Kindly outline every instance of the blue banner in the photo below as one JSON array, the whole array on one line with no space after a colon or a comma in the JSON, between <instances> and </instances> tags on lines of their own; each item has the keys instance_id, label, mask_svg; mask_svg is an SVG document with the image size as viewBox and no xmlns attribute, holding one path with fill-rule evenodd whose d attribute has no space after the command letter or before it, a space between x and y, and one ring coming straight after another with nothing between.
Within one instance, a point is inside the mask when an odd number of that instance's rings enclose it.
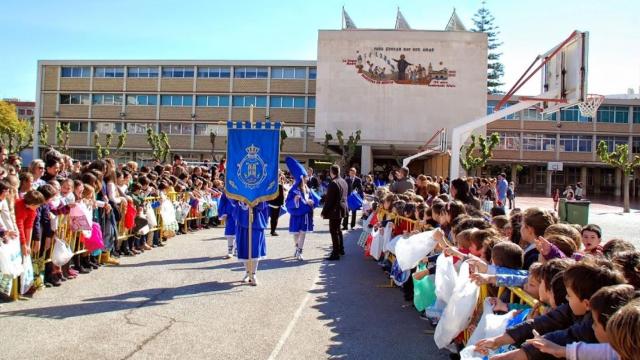
<instances>
[{"instance_id":1,"label":"blue banner","mask_svg":"<svg viewBox=\"0 0 640 360\"><path fill-rule=\"evenodd\" d=\"M237 200L244 202L250 206L254 206L261 202L276 198L278 194L278 175L281 123L257 122L253 126L248 122L228 122L227 124L228 129L227 148L227 167L225 177L225 191L228 197Z\"/></svg>"}]
</instances>

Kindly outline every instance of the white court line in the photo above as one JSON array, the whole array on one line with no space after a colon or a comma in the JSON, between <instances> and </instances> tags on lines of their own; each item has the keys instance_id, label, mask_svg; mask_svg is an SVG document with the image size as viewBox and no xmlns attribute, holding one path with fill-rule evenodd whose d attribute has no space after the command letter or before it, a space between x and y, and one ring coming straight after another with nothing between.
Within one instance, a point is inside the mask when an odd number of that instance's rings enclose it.
<instances>
[{"instance_id":1,"label":"white court line","mask_svg":"<svg viewBox=\"0 0 640 360\"><path fill-rule=\"evenodd\" d=\"M283 347L285 343L291 334L303 311L310 299L313 293L313 291L317 289L317 285L320 280L320 270L315 278L312 287L309 289L307 294L295 312L293 317L283 334L281 336L279 340L268 359L269 360L275 360L279 354Z\"/></svg>"}]
</instances>

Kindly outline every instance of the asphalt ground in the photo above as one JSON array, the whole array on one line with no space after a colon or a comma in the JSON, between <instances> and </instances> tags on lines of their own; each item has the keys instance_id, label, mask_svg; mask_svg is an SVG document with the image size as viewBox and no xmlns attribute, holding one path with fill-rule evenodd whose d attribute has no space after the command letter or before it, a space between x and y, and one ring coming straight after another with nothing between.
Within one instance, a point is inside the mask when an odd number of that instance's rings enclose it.
<instances>
[{"instance_id":1,"label":"asphalt ground","mask_svg":"<svg viewBox=\"0 0 640 360\"><path fill-rule=\"evenodd\" d=\"M170 239L165 247L155 249L135 257L121 258L121 266L103 268L64 283L61 287L39 290L31 300L1 304L0 309L0 359L175 359L187 357L194 359L426 359L448 358L447 354L437 350L431 336L423 331L430 328L404 298L400 289L378 287L388 283L383 272L373 260L365 258L356 243L360 230L345 232L346 255L338 262L325 262L331 244L327 221L315 217L316 231L307 236L303 262L293 259L293 239L287 231L288 217L284 215L279 222L278 237L267 236L267 258L260 262L257 288L239 282L244 275L243 265L235 260L225 260L226 246L222 228L204 230Z\"/></svg>"}]
</instances>

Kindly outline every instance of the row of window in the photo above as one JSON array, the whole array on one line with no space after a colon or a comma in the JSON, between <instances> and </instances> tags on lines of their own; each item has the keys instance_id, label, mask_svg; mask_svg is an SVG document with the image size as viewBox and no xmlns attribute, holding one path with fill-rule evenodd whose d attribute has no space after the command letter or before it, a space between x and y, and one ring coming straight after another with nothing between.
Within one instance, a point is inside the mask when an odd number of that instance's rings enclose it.
<instances>
[{"instance_id":1,"label":"row of window","mask_svg":"<svg viewBox=\"0 0 640 360\"><path fill-rule=\"evenodd\" d=\"M126 129L127 133L137 135L143 135L147 133L147 129L151 129L156 130L156 125L151 123L131 123L109 122L100 122L70 121L61 123L69 125L71 132L79 132L84 133L97 131L102 134L113 133L120 133ZM180 123L159 123L159 131L165 132L169 135L183 135L208 136L213 133L219 136L227 136L227 125ZM282 129L287 133L288 138L302 138L306 135L312 137L316 134L314 127L308 127L305 132L305 127L299 126L286 126Z\"/></svg>"},{"instance_id":2,"label":"row of window","mask_svg":"<svg viewBox=\"0 0 640 360\"><path fill-rule=\"evenodd\" d=\"M597 111L597 122L602 123L612 123L625 124L629 122L629 106L600 106ZM508 115L503 119L510 120L557 120L558 116L558 112L546 114L542 114L535 109L527 109L521 112ZM593 122L592 118L581 115L578 106L573 106L559 110L559 121L572 122ZM632 117L633 123L640 123L640 107L634 107ZM489 101L487 107L487 114L493 113L497 101ZM507 108L510 104L505 105Z\"/></svg>"},{"instance_id":3,"label":"row of window","mask_svg":"<svg viewBox=\"0 0 640 360\"><path fill-rule=\"evenodd\" d=\"M198 95L196 98L196 106L201 107L228 107L230 103L230 98L233 107L249 107L252 105L259 108L265 108L267 103L267 96L262 96L244 95L240 96L220 95ZM308 108L315 109L315 97L293 96L270 96L269 101L270 108L290 108L305 109L305 100ZM193 95L160 95L160 105L164 106L183 107L189 107L193 105ZM123 105L123 95L119 94L93 94L91 103L95 105ZM156 95L126 95L126 101L128 105L147 106L154 106L158 104L158 100ZM69 105L89 105L90 94L60 94L60 104Z\"/></svg>"},{"instance_id":4,"label":"row of window","mask_svg":"<svg viewBox=\"0 0 640 360\"><path fill-rule=\"evenodd\" d=\"M271 67L271 77L274 79L308 79L315 80L317 76L317 72L316 68L309 68L307 73L307 67ZM233 78L259 79L264 79L268 78L268 67L234 67ZM193 78L196 73L193 66L173 66L171 67L161 67L161 73L163 78ZM197 67L197 76L200 78L231 78L231 66L217 66L215 67ZM126 71L128 77L135 78L157 78L160 73L157 67L127 67ZM110 67L94 67L94 77L101 78L120 78L124 77L125 71L125 67L112 66ZM91 67L62 67L61 72L61 77L76 77L83 78L91 76Z\"/></svg>"},{"instance_id":5,"label":"row of window","mask_svg":"<svg viewBox=\"0 0 640 360\"><path fill-rule=\"evenodd\" d=\"M522 138L519 133L514 133L504 132L500 134L500 142L497 149L506 150L520 150L521 148L525 151L556 151L556 136L553 134L535 134L523 133ZM560 135L559 142L559 150L562 152L591 152L595 150L592 141L592 136L588 135ZM617 145L629 143L627 137L603 136L596 136L596 145L602 141L606 141L609 151L613 151ZM635 147L636 139L640 140L639 138L634 138L634 153L636 152Z\"/></svg>"}]
</instances>

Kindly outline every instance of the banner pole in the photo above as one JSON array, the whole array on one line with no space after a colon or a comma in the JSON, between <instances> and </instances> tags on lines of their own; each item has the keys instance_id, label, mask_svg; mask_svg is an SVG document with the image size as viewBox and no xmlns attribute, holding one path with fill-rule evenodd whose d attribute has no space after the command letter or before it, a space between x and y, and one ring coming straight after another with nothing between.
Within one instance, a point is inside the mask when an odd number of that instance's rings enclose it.
<instances>
[{"instance_id":1,"label":"banner pole","mask_svg":"<svg viewBox=\"0 0 640 360\"><path fill-rule=\"evenodd\" d=\"M254 218L253 210L253 206L249 205L249 219L248 240L248 264L247 268L251 271L250 276L251 278L253 275L254 271L252 257L252 234L253 216Z\"/></svg>"}]
</instances>

